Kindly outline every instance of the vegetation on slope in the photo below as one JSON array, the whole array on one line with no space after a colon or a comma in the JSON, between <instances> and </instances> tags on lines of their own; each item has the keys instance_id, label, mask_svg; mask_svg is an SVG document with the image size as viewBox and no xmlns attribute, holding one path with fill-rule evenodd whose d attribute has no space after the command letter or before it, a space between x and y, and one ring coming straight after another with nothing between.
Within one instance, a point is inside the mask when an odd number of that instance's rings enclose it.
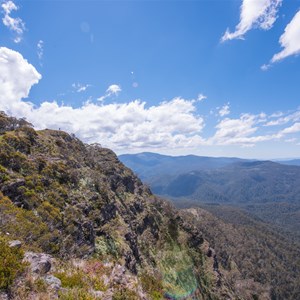
<instances>
[{"instance_id":1,"label":"vegetation on slope","mask_svg":"<svg viewBox=\"0 0 300 300\"><path fill-rule=\"evenodd\" d=\"M205 210L201 208L191 208L184 211L185 217L189 216L203 233L204 237L210 241L211 246L215 248L222 266L227 270L231 270L236 266L244 279L253 278L258 282L271 287L271 295L272 299L300 299L300 287L299 283L300 269L300 244L296 242L292 243L289 238L274 229L267 224L240 209L232 207L217 205L204 205Z\"/></svg>"},{"instance_id":2,"label":"vegetation on slope","mask_svg":"<svg viewBox=\"0 0 300 300\"><path fill-rule=\"evenodd\" d=\"M98 145L85 145L74 136L61 131L48 130L36 131L24 120L18 120L0 113L0 191L0 233L14 240L20 240L28 258L38 256L29 253L45 252L54 256L57 261L57 272L46 270L50 275L51 284L59 281L61 285L67 289L54 295L63 299L87 299L101 297L100 293L110 293L111 299L130 298L135 292L140 299L143 292L147 299L159 299L165 297L176 299L205 299L234 298L235 291L226 280L219 280L222 269L213 268L213 258L207 256L201 231L188 222L168 203L153 196L148 188L127 168L121 163L113 152ZM29 300L35 293L49 291L49 276L39 278L26 270L18 282L9 287L12 296L27 292ZM85 266L90 258L107 265L109 275L102 274L107 280L107 291L99 291L95 288L106 289L103 281L93 282L94 275L88 275ZM81 260L74 273L72 265L65 265L61 262L75 258ZM124 268L124 273L116 278L125 278L125 286L115 280L117 270ZM41 280L46 284L36 284L37 280Z\"/></svg>"}]
</instances>

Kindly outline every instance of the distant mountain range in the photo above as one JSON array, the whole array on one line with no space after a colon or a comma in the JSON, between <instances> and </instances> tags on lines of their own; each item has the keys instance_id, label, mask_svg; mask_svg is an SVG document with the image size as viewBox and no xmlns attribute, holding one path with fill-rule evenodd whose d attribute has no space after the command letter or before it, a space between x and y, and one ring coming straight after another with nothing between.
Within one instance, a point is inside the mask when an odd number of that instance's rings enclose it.
<instances>
[{"instance_id":1,"label":"distant mountain range","mask_svg":"<svg viewBox=\"0 0 300 300\"><path fill-rule=\"evenodd\" d=\"M126 165L134 170L151 188L154 193L171 199L177 207L185 208L201 206L208 204L224 204L236 207L241 207L261 219L281 229L287 230L300 240L299 228L300 224L300 169L297 165L300 160L287 160L279 162L250 160L235 158L221 158L190 156L173 157L149 153L143 153L134 155L120 155L120 160Z\"/></svg>"},{"instance_id":2,"label":"distant mountain range","mask_svg":"<svg viewBox=\"0 0 300 300\"><path fill-rule=\"evenodd\" d=\"M287 201L292 203L299 202L300 188L300 168L296 165L300 160L285 161L281 163L269 161L248 160L236 158L221 158L194 156L192 155L175 157L150 153L142 153L138 154L122 155L118 157L123 163L132 169L150 186L153 192L157 194L174 198L184 197L198 202L229 203L252 203L283 202Z\"/></svg>"},{"instance_id":3,"label":"distant mountain range","mask_svg":"<svg viewBox=\"0 0 300 300\"><path fill-rule=\"evenodd\" d=\"M170 156L147 152L136 154L128 154L120 155L119 158L124 164L133 170L139 175L141 179L145 179L148 180L153 177L157 177L157 175L176 175L198 170L208 170L220 168L228 165L234 163L238 162L249 161L247 160L233 157L217 157L219 158L211 157L190 155L184 156Z\"/></svg>"},{"instance_id":4,"label":"distant mountain range","mask_svg":"<svg viewBox=\"0 0 300 300\"><path fill-rule=\"evenodd\" d=\"M289 165L293 165L300 166L300 159L293 159L289 160L277 160L275 161L281 164Z\"/></svg>"}]
</instances>

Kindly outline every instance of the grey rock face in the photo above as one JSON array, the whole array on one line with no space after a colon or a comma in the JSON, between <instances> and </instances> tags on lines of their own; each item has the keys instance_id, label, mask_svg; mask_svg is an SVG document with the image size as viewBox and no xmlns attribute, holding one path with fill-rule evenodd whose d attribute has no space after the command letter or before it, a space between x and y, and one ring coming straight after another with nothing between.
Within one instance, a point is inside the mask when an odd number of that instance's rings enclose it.
<instances>
[{"instance_id":1,"label":"grey rock face","mask_svg":"<svg viewBox=\"0 0 300 300\"><path fill-rule=\"evenodd\" d=\"M26 252L24 256L24 261L29 263L30 264L30 268L33 273L37 273L38 274L43 275L49 272L51 268L52 264L52 259L50 255L43 253Z\"/></svg>"},{"instance_id":2,"label":"grey rock face","mask_svg":"<svg viewBox=\"0 0 300 300\"><path fill-rule=\"evenodd\" d=\"M22 244L21 241L17 240L11 240L13 241L9 241L9 243L8 243L10 248L19 248L17 249L21 248Z\"/></svg>"},{"instance_id":3,"label":"grey rock face","mask_svg":"<svg viewBox=\"0 0 300 300\"><path fill-rule=\"evenodd\" d=\"M54 289L57 291L61 288L61 280L56 277L52 275L47 275L44 278L43 277L44 281Z\"/></svg>"}]
</instances>

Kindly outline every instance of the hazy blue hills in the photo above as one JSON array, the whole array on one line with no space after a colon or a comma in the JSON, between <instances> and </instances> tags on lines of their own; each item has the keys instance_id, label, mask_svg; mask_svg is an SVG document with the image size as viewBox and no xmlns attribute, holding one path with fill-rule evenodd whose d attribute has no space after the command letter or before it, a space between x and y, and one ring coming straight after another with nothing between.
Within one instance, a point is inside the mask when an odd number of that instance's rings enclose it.
<instances>
[{"instance_id":1,"label":"hazy blue hills","mask_svg":"<svg viewBox=\"0 0 300 300\"><path fill-rule=\"evenodd\" d=\"M288 165L293 165L300 166L300 159L293 159L289 160L281 160L277 161L278 163Z\"/></svg>"},{"instance_id":2,"label":"hazy blue hills","mask_svg":"<svg viewBox=\"0 0 300 300\"><path fill-rule=\"evenodd\" d=\"M150 187L154 193L171 199L177 207L186 208L198 206L207 208L208 203L214 211L222 211L222 205L228 205L242 208L264 221L272 224L281 229L291 232L300 240L299 228L300 224L300 167L292 164L296 164L298 160L293 160L280 162L247 160L236 158L219 158L190 156L172 157L159 155L151 153L143 153L134 155L124 155L119 158L137 173Z\"/></svg>"},{"instance_id":3,"label":"hazy blue hills","mask_svg":"<svg viewBox=\"0 0 300 300\"><path fill-rule=\"evenodd\" d=\"M181 156L170 156L147 152L136 154L128 154L120 155L119 158L124 164L136 172L142 179L147 180L158 175L176 175L189 172L196 170L207 170L220 168L228 165L233 163L247 161L247 160L237 158L219 157L217 158L213 157L197 156L193 155Z\"/></svg>"},{"instance_id":4,"label":"hazy blue hills","mask_svg":"<svg viewBox=\"0 0 300 300\"><path fill-rule=\"evenodd\" d=\"M300 168L297 166L287 165L269 161L263 161L247 160L236 158L222 158L191 156L181 156L175 157L149 153L122 155L119 157L122 162L133 170L149 185L154 193L173 198L187 198L194 201L205 203L251 203L284 202L298 203L300 192Z\"/></svg>"}]
</instances>

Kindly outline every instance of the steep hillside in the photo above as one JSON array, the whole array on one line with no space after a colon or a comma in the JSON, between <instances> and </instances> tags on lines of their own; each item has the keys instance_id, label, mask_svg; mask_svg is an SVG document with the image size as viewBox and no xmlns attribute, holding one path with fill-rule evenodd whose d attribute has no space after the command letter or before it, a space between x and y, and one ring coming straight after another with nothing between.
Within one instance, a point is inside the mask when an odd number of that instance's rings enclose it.
<instances>
[{"instance_id":1,"label":"steep hillside","mask_svg":"<svg viewBox=\"0 0 300 300\"><path fill-rule=\"evenodd\" d=\"M211 241L211 247L215 247L220 263L225 269L230 270L237 268L241 271L243 278L253 277L257 282L270 284L272 299L300 299L300 286L299 282L300 270L300 244L297 242L291 242L289 238L277 231L260 220L237 208L217 205L205 205L205 210L201 208L193 208L185 210L183 213L187 217L189 216L203 233L204 237ZM233 284L239 282L233 277Z\"/></svg>"},{"instance_id":2,"label":"steep hillside","mask_svg":"<svg viewBox=\"0 0 300 300\"><path fill-rule=\"evenodd\" d=\"M12 258L9 262L0 255L0 298L20 299L21 295L27 299L35 299L42 293L42 299L114 299L251 299L259 296L262 287L258 284L256 289L246 284L242 290L238 290L227 279L228 272L217 264L217 257L211 257L208 242L203 239L201 231L197 228L168 203L155 197L130 170L121 163L113 152L96 145L85 145L75 137L61 131L48 130L36 131L24 120L18 120L0 113L0 134L0 245ZM21 255L25 255L26 264L20 261ZM268 299L268 295L264 295L261 299Z\"/></svg>"}]
</instances>

